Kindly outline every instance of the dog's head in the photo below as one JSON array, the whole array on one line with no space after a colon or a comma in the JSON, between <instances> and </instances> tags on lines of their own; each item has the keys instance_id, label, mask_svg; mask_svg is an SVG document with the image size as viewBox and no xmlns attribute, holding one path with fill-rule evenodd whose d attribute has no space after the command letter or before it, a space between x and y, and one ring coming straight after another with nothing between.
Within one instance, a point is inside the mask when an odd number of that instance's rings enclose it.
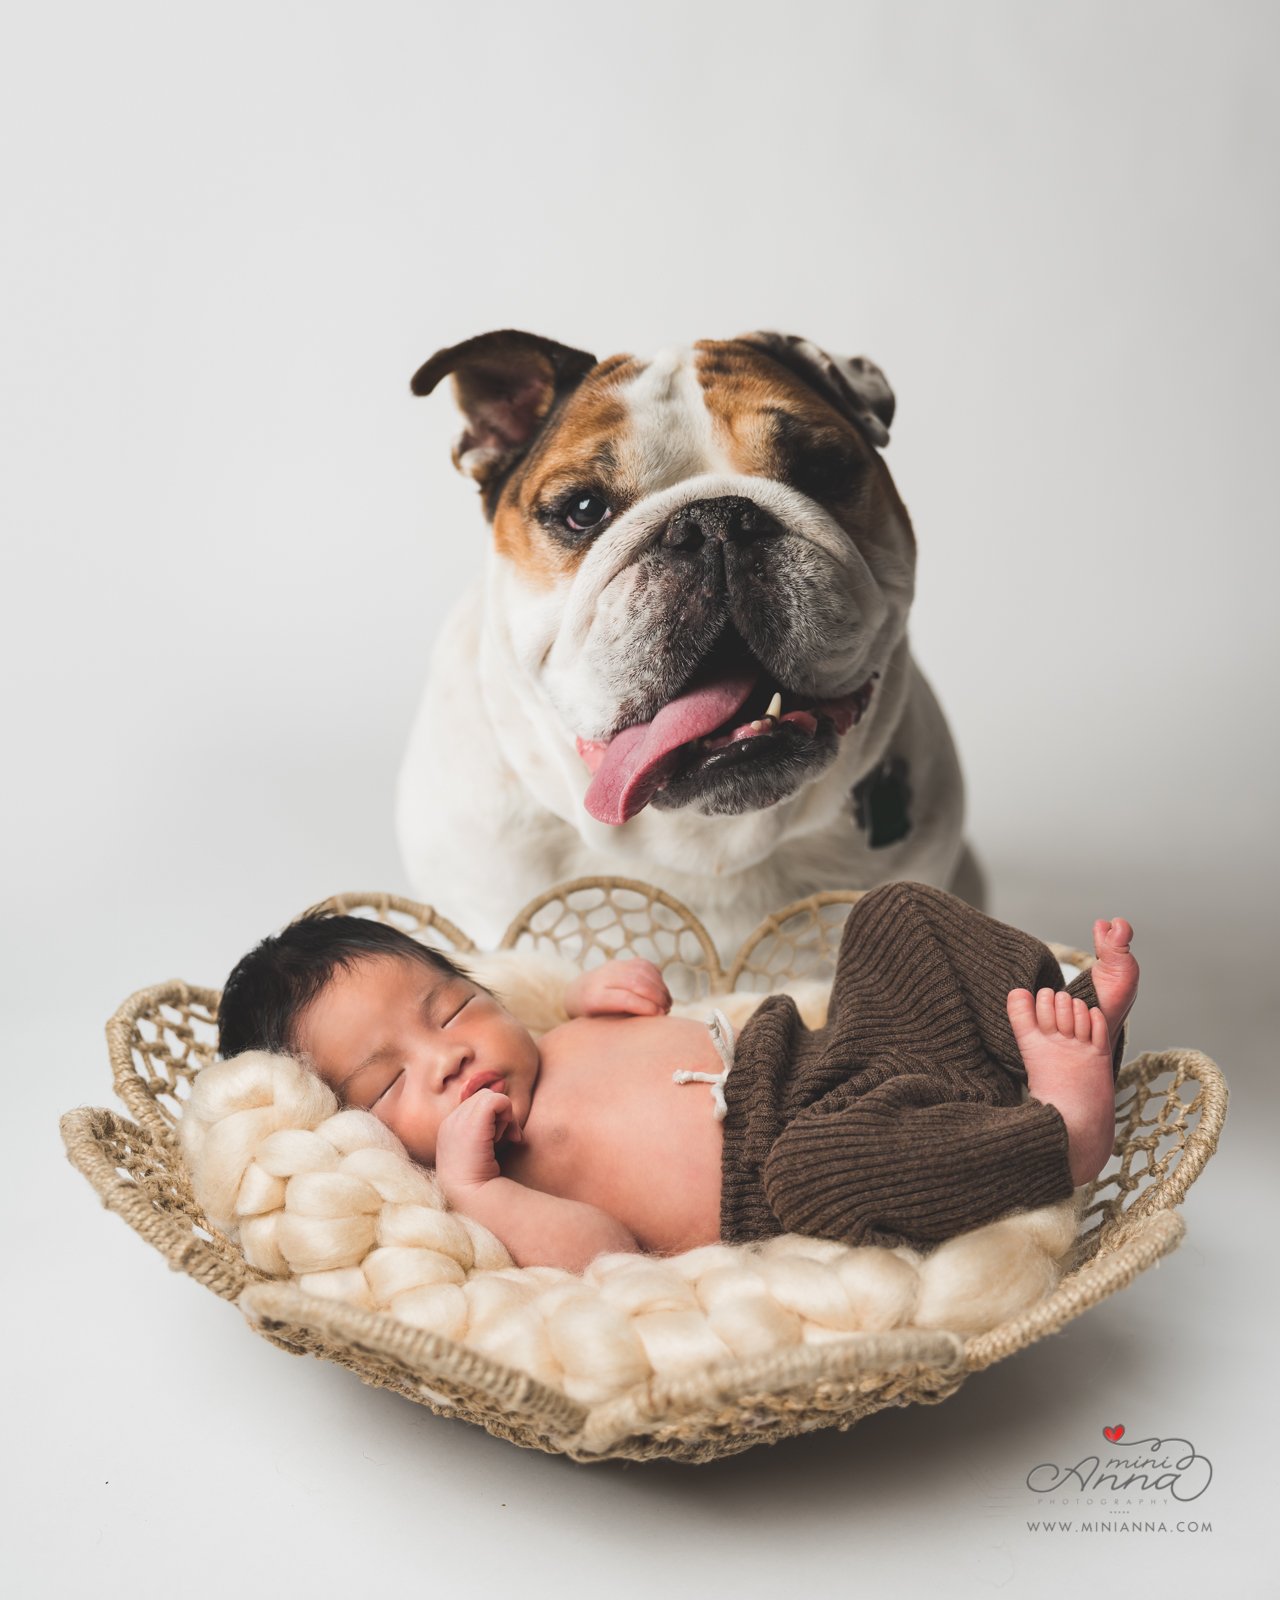
<instances>
[{"instance_id":1,"label":"dog's head","mask_svg":"<svg viewBox=\"0 0 1280 1600\"><path fill-rule=\"evenodd\" d=\"M801 338L761 332L643 359L621 354L603 361L529 333L491 332L437 353L414 375L413 392L425 396L450 374L466 425L454 449L455 465L478 482L493 535L495 597L514 658L578 745L587 811L601 821L621 824L645 806L731 815L772 806L811 782L834 761L842 738L875 709L877 676L903 638L914 582L914 541L909 521L879 451L887 442L895 401L881 370L863 358L834 358Z\"/></svg>"}]
</instances>

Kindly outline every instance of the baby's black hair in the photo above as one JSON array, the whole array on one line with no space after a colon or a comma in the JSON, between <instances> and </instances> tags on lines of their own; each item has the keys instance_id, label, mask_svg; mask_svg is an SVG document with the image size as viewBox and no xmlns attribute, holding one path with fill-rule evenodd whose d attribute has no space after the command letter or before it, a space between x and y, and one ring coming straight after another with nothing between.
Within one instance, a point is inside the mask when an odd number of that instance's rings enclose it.
<instances>
[{"instance_id":1,"label":"baby's black hair","mask_svg":"<svg viewBox=\"0 0 1280 1600\"><path fill-rule=\"evenodd\" d=\"M350 916L307 915L264 939L237 962L227 980L218 1009L219 1052L226 1059L248 1050L294 1053L293 1031L301 1014L339 969L350 970L359 960L389 956L418 963L442 974L474 981L447 956L394 927L370 919Z\"/></svg>"}]
</instances>

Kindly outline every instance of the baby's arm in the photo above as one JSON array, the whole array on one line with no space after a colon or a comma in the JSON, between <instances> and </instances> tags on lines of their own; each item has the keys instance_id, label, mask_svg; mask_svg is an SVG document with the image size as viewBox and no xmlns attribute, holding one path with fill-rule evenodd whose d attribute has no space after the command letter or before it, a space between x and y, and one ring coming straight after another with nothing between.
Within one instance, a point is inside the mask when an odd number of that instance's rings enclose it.
<instances>
[{"instance_id":1,"label":"baby's arm","mask_svg":"<svg viewBox=\"0 0 1280 1600\"><path fill-rule=\"evenodd\" d=\"M607 962L580 975L565 989L564 1004L569 1018L596 1015L658 1016L671 1011L672 998L658 967L644 958Z\"/></svg>"},{"instance_id":2,"label":"baby's arm","mask_svg":"<svg viewBox=\"0 0 1280 1600\"><path fill-rule=\"evenodd\" d=\"M660 1015L671 1009L671 996L656 965L643 959L607 962L582 974L572 962L550 952L519 949L493 952L468 952L459 958L468 974L498 996L506 1008L532 1033L539 1036L576 1017L592 1015Z\"/></svg>"},{"instance_id":3,"label":"baby's arm","mask_svg":"<svg viewBox=\"0 0 1280 1600\"><path fill-rule=\"evenodd\" d=\"M641 1247L627 1228L599 1208L534 1190L502 1175L494 1153L495 1138L508 1128L519 1139L508 1096L482 1088L460 1104L441 1124L437 1142L436 1174L449 1205L488 1228L502 1242L518 1266L550 1265L579 1273L599 1254L617 1251L637 1252Z\"/></svg>"}]
</instances>

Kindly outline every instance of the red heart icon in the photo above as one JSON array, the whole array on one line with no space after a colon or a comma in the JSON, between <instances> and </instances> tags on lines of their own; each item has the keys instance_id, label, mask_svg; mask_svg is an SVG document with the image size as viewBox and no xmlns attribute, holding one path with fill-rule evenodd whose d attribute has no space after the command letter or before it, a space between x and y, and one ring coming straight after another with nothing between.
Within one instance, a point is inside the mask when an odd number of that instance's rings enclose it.
<instances>
[{"instance_id":1,"label":"red heart icon","mask_svg":"<svg viewBox=\"0 0 1280 1600\"><path fill-rule=\"evenodd\" d=\"M1116 1425L1114 1426L1104 1426L1103 1432L1107 1440L1114 1443L1119 1441L1125 1433L1125 1429L1124 1425Z\"/></svg>"}]
</instances>

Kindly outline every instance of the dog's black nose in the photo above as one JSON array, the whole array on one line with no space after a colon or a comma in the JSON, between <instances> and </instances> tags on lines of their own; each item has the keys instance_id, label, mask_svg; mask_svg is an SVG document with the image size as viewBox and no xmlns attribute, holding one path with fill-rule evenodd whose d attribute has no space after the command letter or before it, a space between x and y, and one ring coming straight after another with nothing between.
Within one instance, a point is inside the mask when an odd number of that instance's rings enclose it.
<instances>
[{"instance_id":1,"label":"dog's black nose","mask_svg":"<svg viewBox=\"0 0 1280 1600\"><path fill-rule=\"evenodd\" d=\"M672 516L663 532L661 543L667 548L685 551L698 550L710 539L724 543L747 543L759 537L780 533L781 526L774 518L751 500L741 496L728 496L694 502L682 508Z\"/></svg>"}]
</instances>

